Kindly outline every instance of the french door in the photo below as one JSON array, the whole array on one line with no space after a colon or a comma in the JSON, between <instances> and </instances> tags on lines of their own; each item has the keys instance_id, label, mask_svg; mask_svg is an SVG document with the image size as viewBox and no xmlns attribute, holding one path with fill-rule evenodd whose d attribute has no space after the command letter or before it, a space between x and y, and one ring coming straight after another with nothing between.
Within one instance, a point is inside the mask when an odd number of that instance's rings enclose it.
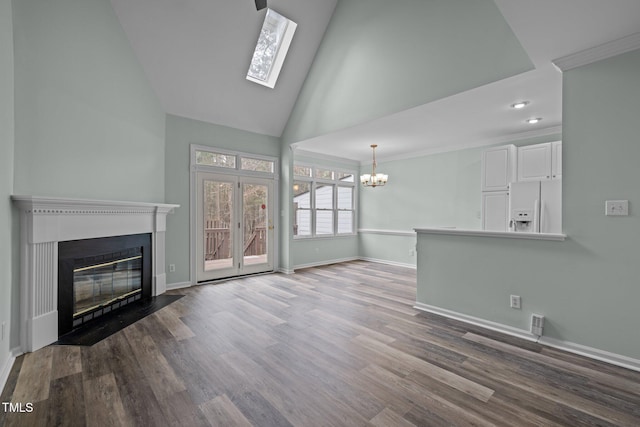
<instances>
[{"instance_id":1,"label":"french door","mask_svg":"<svg viewBox=\"0 0 640 427\"><path fill-rule=\"evenodd\" d=\"M202 172L197 172L196 177L197 192L196 201L196 276L197 282L203 282L228 277L269 271L273 271L274 239L274 181L269 179Z\"/></svg>"}]
</instances>

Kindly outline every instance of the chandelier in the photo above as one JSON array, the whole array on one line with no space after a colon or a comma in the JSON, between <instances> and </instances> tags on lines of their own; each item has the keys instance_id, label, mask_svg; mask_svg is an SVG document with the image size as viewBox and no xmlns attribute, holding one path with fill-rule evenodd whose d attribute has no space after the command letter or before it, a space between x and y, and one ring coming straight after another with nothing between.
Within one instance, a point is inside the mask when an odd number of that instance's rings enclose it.
<instances>
[{"instance_id":1,"label":"chandelier","mask_svg":"<svg viewBox=\"0 0 640 427\"><path fill-rule=\"evenodd\" d=\"M378 144L372 144L371 147L373 152L372 174L364 174L360 176L360 182L365 186L377 187L375 186L383 186L387 183L388 179L388 175L379 173L376 173L376 165L375 150Z\"/></svg>"}]
</instances>

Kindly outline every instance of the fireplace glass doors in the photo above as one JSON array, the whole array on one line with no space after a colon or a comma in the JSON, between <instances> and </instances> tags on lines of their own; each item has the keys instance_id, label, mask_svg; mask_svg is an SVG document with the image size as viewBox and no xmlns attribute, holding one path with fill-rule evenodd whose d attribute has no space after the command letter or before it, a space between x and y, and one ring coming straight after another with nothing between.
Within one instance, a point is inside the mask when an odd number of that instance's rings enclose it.
<instances>
[{"instance_id":1,"label":"fireplace glass doors","mask_svg":"<svg viewBox=\"0 0 640 427\"><path fill-rule=\"evenodd\" d=\"M77 260L79 265L88 264L90 265L73 269L73 280L74 302L73 315L75 319L102 306L105 306L117 301L131 298L135 300L140 299L142 280L142 248L133 248L125 251L121 251L103 256L101 260L96 262L93 258L86 260Z\"/></svg>"},{"instance_id":2,"label":"fireplace glass doors","mask_svg":"<svg viewBox=\"0 0 640 427\"><path fill-rule=\"evenodd\" d=\"M138 234L72 241L58 242L58 332L60 336L93 320L111 313L115 310L135 302L151 298L152 284L151 234Z\"/></svg>"}]
</instances>

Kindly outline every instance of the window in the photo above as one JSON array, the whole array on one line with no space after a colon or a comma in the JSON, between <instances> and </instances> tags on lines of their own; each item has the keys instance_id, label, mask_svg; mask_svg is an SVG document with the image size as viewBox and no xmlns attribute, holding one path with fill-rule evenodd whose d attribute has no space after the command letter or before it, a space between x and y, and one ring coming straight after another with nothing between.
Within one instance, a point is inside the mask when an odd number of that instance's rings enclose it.
<instances>
[{"instance_id":1,"label":"window","mask_svg":"<svg viewBox=\"0 0 640 427\"><path fill-rule=\"evenodd\" d=\"M294 176L298 177L302 177L311 178L312 176L312 169L311 167L299 166L294 166L293 171L294 169Z\"/></svg>"},{"instance_id":2,"label":"window","mask_svg":"<svg viewBox=\"0 0 640 427\"><path fill-rule=\"evenodd\" d=\"M275 162L273 161L261 159L257 159L246 157L241 157L241 170L256 171L263 172L274 173Z\"/></svg>"},{"instance_id":3,"label":"window","mask_svg":"<svg viewBox=\"0 0 640 427\"><path fill-rule=\"evenodd\" d=\"M192 145L191 151L192 153L191 164L200 170L212 171L226 173L240 173L246 175L269 177L276 177L277 163L275 158L266 156L247 154L219 149L211 147Z\"/></svg>"},{"instance_id":4,"label":"window","mask_svg":"<svg viewBox=\"0 0 640 427\"><path fill-rule=\"evenodd\" d=\"M297 26L296 23L281 15L271 9L267 9L265 17L246 78L251 81L274 89L279 74Z\"/></svg>"},{"instance_id":5,"label":"window","mask_svg":"<svg viewBox=\"0 0 640 427\"><path fill-rule=\"evenodd\" d=\"M294 235L299 236L312 236L311 216L311 183L303 182L296 182L294 184Z\"/></svg>"},{"instance_id":6,"label":"window","mask_svg":"<svg viewBox=\"0 0 640 427\"><path fill-rule=\"evenodd\" d=\"M337 226L338 234L353 233L354 223L354 187L338 186L337 203Z\"/></svg>"},{"instance_id":7,"label":"window","mask_svg":"<svg viewBox=\"0 0 640 427\"><path fill-rule=\"evenodd\" d=\"M196 165L214 166L228 168L236 168L236 158L234 155L230 155L208 151L196 150Z\"/></svg>"},{"instance_id":8,"label":"window","mask_svg":"<svg viewBox=\"0 0 640 427\"><path fill-rule=\"evenodd\" d=\"M294 175L293 196L294 218L294 237L320 237L355 234L355 173L351 172L334 170L329 168L315 167L296 164L293 169Z\"/></svg>"},{"instance_id":9,"label":"window","mask_svg":"<svg viewBox=\"0 0 640 427\"><path fill-rule=\"evenodd\" d=\"M334 234L333 220L334 198L334 186L330 184L322 184L316 183L315 188L315 203L316 235L330 235Z\"/></svg>"}]
</instances>

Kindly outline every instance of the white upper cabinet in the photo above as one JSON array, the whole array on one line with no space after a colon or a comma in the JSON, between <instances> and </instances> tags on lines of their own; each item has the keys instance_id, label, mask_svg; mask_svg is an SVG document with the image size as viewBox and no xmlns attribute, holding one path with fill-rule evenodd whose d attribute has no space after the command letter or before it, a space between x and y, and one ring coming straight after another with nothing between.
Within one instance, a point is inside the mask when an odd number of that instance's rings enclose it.
<instances>
[{"instance_id":1,"label":"white upper cabinet","mask_svg":"<svg viewBox=\"0 0 640 427\"><path fill-rule=\"evenodd\" d=\"M491 148L484 151L482 155L482 191L504 191L508 189L509 183L515 181L516 177L516 154L517 150L515 145L509 145Z\"/></svg>"},{"instance_id":2,"label":"white upper cabinet","mask_svg":"<svg viewBox=\"0 0 640 427\"><path fill-rule=\"evenodd\" d=\"M556 141L551 143L552 147L552 179L560 179L562 176L562 141Z\"/></svg>"},{"instance_id":3,"label":"white upper cabinet","mask_svg":"<svg viewBox=\"0 0 640 427\"><path fill-rule=\"evenodd\" d=\"M518 148L518 181L541 181L553 179L560 179L562 176L562 141L556 141L554 142L523 146Z\"/></svg>"},{"instance_id":4,"label":"white upper cabinet","mask_svg":"<svg viewBox=\"0 0 640 427\"><path fill-rule=\"evenodd\" d=\"M552 161L552 150L551 143L542 143L533 145L518 147L518 181L534 181L547 180L551 179Z\"/></svg>"}]
</instances>

